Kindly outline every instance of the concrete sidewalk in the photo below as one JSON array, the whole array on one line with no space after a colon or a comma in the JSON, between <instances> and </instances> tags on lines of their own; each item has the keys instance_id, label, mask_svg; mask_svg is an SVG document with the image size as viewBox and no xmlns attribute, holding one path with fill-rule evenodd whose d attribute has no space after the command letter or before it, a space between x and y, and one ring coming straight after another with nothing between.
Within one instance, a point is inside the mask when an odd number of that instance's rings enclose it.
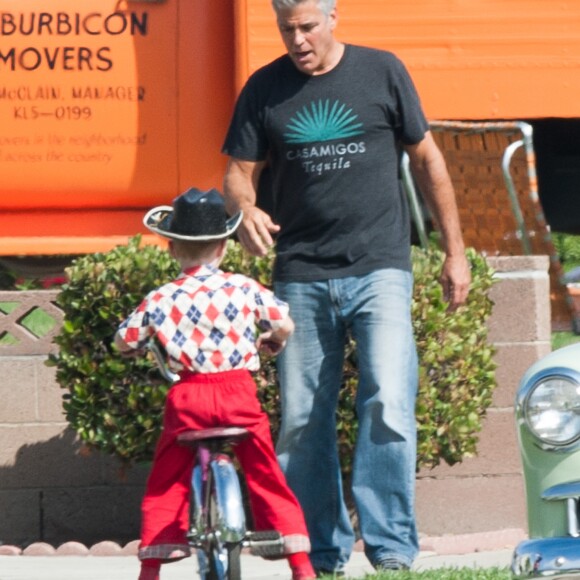
<instances>
[{"instance_id":1,"label":"concrete sidewalk","mask_svg":"<svg viewBox=\"0 0 580 580\"><path fill-rule=\"evenodd\" d=\"M127 556L54 556L0 556L0 580L137 580L139 565L135 557ZM418 571L441 567L472 568L508 567L510 563L513 549L505 549L457 555L442 555L422 551L413 568ZM244 553L242 557L242 574L244 580L290 580L290 574L286 561L267 561ZM196 580L197 576L197 561L195 557L162 567L162 580ZM362 552L355 551L347 567L347 578L363 578L365 574L374 572Z\"/></svg>"},{"instance_id":2,"label":"concrete sidewalk","mask_svg":"<svg viewBox=\"0 0 580 580\"><path fill-rule=\"evenodd\" d=\"M137 552L139 542L135 540L123 546L111 541L104 541L89 547L77 542L68 542L56 547L40 542L34 543L23 549L16 546L0 545L0 580L137 580L139 568ZM412 569L419 571L437 568L474 568L509 567L515 546L527 537L522 529L506 529L497 531L435 537L423 536L420 540L420 554ZM290 580L290 573L287 561L269 561L247 554L242 554L242 580ZM195 580L199 577L196 556L162 567L162 580ZM362 552L362 542L358 541L346 569L347 577L360 580L368 573L372 573L373 569Z\"/></svg>"}]
</instances>

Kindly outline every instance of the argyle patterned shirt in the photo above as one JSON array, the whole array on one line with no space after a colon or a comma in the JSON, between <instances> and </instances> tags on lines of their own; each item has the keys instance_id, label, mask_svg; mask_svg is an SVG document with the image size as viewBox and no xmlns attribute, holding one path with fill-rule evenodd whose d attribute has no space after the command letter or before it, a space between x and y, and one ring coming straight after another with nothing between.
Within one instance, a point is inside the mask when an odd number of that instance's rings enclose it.
<instances>
[{"instance_id":1,"label":"argyle patterned shirt","mask_svg":"<svg viewBox=\"0 0 580 580\"><path fill-rule=\"evenodd\" d=\"M275 297L273 293L252 279L240 274L227 273L213 267L203 265L185 271L175 280L149 293L139 306L119 327L119 335L133 349L143 349L154 336L167 351L169 368L174 371L188 370L194 372L211 373L244 368L254 372L260 368L259 357L255 344L256 328L276 330L288 314L288 305Z\"/></svg>"}]
</instances>

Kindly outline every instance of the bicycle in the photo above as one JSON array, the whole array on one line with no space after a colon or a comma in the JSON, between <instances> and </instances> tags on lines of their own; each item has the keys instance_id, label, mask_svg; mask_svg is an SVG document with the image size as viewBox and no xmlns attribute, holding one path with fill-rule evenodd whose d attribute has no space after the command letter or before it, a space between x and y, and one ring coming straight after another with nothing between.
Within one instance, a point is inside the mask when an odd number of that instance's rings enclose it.
<instances>
[{"instance_id":1,"label":"bicycle","mask_svg":"<svg viewBox=\"0 0 580 580\"><path fill-rule=\"evenodd\" d=\"M234 464L230 448L249 434L245 428L233 426L219 426L211 429L185 431L177 437L178 444L190 447L197 456L190 480L190 516L187 537L190 546L195 549L198 560L200 580L241 580L241 550L245 547L249 548L251 553L258 556L274 558L283 556L283 539L280 533L275 531L251 531L247 529L244 505L239 476ZM152 342L149 347L164 377L172 383L180 378L168 369L158 345Z\"/></svg>"}]
</instances>

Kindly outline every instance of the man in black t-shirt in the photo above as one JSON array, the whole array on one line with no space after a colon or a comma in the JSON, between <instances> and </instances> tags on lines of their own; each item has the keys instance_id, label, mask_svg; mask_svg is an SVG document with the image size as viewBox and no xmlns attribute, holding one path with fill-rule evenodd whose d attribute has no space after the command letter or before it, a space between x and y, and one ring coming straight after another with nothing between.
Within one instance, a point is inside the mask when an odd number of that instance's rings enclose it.
<instances>
[{"instance_id":1,"label":"man in black t-shirt","mask_svg":"<svg viewBox=\"0 0 580 580\"><path fill-rule=\"evenodd\" d=\"M278 361L283 417L277 449L280 464L304 509L312 542L311 562L319 572L342 572L355 540L344 502L336 446L335 410L342 376L345 339L350 332L357 344L359 367L357 406L359 428L353 472L353 492L367 557L377 569L410 568L418 550L414 510L414 485L416 454L416 428L414 410L417 385L417 362L410 315L412 287L408 206L399 186L399 162L401 149L408 153L414 175L440 229L446 256L441 281L451 309L465 302L470 280L453 189L441 154L434 142L410 76L401 61L392 53L340 43L333 35L337 19L335 0L272 0L287 53L253 74L240 94L223 149L230 158L223 186L229 213L244 210L244 221L237 234L242 244L254 255L263 255L276 238L275 291L289 305L297 329ZM267 164L270 191L269 214L257 206L256 183Z\"/></svg>"}]
</instances>

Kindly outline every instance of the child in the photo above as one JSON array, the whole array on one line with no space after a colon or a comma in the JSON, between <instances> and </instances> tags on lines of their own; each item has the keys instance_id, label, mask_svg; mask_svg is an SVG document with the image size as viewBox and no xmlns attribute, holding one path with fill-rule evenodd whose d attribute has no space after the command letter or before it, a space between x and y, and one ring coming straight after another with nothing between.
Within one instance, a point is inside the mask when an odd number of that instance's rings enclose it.
<instances>
[{"instance_id":1,"label":"child","mask_svg":"<svg viewBox=\"0 0 580 580\"><path fill-rule=\"evenodd\" d=\"M172 206L160 206L149 211L143 220L148 229L169 239L169 252L180 264L182 272L177 279L151 292L119 328L115 337L115 344L123 354L143 349L153 336L166 350L170 369L179 374L181 379L169 390L164 412L163 430L157 446L142 505L142 525L139 555L141 566L140 580L159 580L160 564L191 555L185 536L188 526L189 480L194 458L190 449L176 444L176 437L181 431L226 425L244 427L249 430L250 436L235 446L235 452L245 473L256 530L278 530L284 538L284 553L288 559L294 580L310 580L316 577L308 557L310 545L303 514L278 465L271 438L268 417L261 409L251 372L259 369L258 348L275 355L282 349L294 326L285 303L255 281L242 275L222 272L218 267L225 253L227 238L235 231L242 219L241 212L228 220L222 196L215 189L205 192L192 188L175 199ZM256 326L261 330L255 338Z\"/></svg>"}]
</instances>

